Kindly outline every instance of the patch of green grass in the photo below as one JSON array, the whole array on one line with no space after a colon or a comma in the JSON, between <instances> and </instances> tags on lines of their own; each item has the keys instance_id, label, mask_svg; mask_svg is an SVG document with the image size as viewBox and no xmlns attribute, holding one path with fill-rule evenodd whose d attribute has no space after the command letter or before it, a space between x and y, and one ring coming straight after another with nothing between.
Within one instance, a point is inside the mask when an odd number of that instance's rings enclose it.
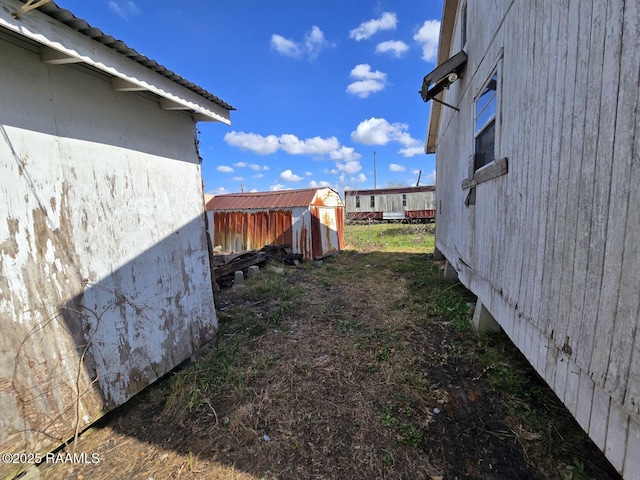
<instances>
[{"instance_id":1,"label":"patch of green grass","mask_svg":"<svg viewBox=\"0 0 640 480\"><path fill-rule=\"evenodd\" d=\"M386 252L432 252L435 245L435 224L412 224L373 223L362 225L346 225L344 230L345 241L350 247L360 251L375 250Z\"/></svg>"}]
</instances>

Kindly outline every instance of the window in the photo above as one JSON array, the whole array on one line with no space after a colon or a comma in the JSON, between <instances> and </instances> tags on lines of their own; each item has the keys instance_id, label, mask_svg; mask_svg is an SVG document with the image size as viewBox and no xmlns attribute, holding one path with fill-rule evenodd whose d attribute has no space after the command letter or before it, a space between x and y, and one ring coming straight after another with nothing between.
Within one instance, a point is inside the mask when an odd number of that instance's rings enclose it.
<instances>
[{"instance_id":1,"label":"window","mask_svg":"<svg viewBox=\"0 0 640 480\"><path fill-rule=\"evenodd\" d=\"M375 208L375 196L372 195L370 198L370 206L371 208Z\"/></svg>"},{"instance_id":2,"label":"window","mask_svg":"<svg viewBox=\"0 0 640 480\"><path fill-rule=\"evenodd\" d=\"M360 208L360 196L356 196L355 199L355 204L356 208Z\"/></svg>"},{"instance_id":3,"label":"window","mask_svg":"<svg viewBox=\"0 0 640 480\"><path fill-rule=\"evenodd\" d=\"M497 107L497 91L498 75L494 72L483 88L479 96L476 100L475 119L475 143L474 170L477 170L490 163L494 160L495 152L495 130Z\"/></svg>"},{"instance_id":4,"label":"window","mask_svg":"<svg viewBox=\"0 0 640 480\"><path fill-rule=\"evenodd\" d=\"M407 196L408 195L404 194L402 196L402 206L405 207L407 206Z\"/></svg>"}]
</instances>

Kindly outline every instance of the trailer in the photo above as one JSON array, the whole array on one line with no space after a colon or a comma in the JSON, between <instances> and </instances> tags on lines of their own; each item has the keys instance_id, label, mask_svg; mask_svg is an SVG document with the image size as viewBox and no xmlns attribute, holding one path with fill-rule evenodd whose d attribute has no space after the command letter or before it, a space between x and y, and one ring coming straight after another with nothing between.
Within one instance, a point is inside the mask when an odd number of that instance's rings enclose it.
<instances>
[{"instance_id":1,"label":"trailer","mask_svg":"<svg viewBox=\"0 0 640 480\"><path fill-rule=\"evenodd\" d=\"M393 188L358 190L345 190L345 198L346 218L347 222L372 221L400 222L409 223L422 223L434 221L436 213L435 200L435 185Z\"/></svg>"}]
</instances>

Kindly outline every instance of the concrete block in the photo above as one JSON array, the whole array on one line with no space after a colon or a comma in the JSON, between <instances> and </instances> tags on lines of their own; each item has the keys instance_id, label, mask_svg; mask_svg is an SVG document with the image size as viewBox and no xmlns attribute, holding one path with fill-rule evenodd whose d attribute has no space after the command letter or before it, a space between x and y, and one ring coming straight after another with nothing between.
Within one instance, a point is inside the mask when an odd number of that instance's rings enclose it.
<instances>
[{"instance_id":1,"label":"concrete block","mask_svg":"<svg viewBox=\"0 0 640 480\"><path fill-rule=\"evenodd\" d=\"M244 280L244 276L242 271L241 270L239 271L235 271L234 275L234 279L232 289L240 289L245 287L246 285Z\"/></svg>"},{"instance_id":2,"label":"concrete block","mask_svg":"<svg viewBox=\"0 0 640 480\"><path fill-rule=\"evenodd\" d=\"M458 273L453 265L447 260L445 264L444 271L444 277L446 280L450 280L457 281L458 279Z\"/></svg>"},{"instance_id":3,"label":"concrete block","mask_svg":"<svg viewBox=\"0 0 640 480\"><path fill-rule=\"evenodd\" d=\"M248 271L247 274L248 278L253 278L259 275L260 273L260 271L259 266L255 265L248 267Z\"/></svg>"},{"instance_id":4,"label":"concrete block","mask_svg":"<svg viewBox=\"0 0 640 480\"><path fill-rule=\"evenodd\" d=\"M445 260L445 256L443 254L438 248L434 247L433 258L434 261L443 261Z\"/></svg>"},{"instance_id":5,"label":"concrete block","mask_svg":"<svg viewBox=\"0 0 640 480\"><path fill-rule=\"evenodd\" d=\"M480 301L478 301L474 310L473 319L473 324L478 332L488 333L501 332L502 329L498 323L488 310L484 306Z\"/></svg>"}]
</instances>

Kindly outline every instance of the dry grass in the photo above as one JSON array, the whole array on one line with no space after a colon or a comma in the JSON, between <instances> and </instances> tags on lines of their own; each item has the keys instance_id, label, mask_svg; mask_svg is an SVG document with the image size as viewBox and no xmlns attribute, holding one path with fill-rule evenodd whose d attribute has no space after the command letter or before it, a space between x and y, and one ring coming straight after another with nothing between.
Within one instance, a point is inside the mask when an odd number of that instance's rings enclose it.
<instances>
[{"instance_id":1,"label":"dry grass","mask_svg":"<svg viewBox=\"0 0 640 480\"><path fill-rule=\"evenodd\" d=\"M81 439L76 450L102 453L100 465L57 466L43 469L44 478L59 479L320 479L545 479L615 478L600 455L508 343L499 337L480 338L468 329L468 294L457 285L446 283L426 254L346 251L318 266L287 267L284 276L266 271L244 290L222 291L218 338L189 365L148 389Z\"/></svg>"}]
</instances>

